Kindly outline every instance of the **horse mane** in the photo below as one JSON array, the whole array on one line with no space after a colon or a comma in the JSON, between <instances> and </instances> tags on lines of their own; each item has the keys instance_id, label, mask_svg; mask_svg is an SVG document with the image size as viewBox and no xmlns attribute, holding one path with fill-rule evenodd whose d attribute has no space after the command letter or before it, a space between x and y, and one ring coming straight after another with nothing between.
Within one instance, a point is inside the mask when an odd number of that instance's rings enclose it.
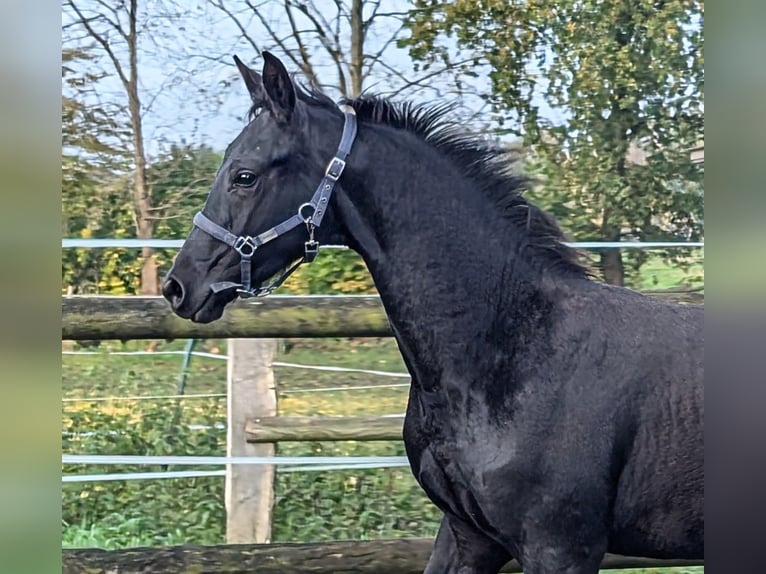
<instances>
[{"instance_id":1,"label":"horse mane","mask_svg":"<svg viewBox=\"0 0 766 574\"><path fill-rule=\"evenodd\" d=\"M584 265L582 252L564 244L569 239L552 216L527 200L523 194L530 185L530 178L512 171L509 149L467 132L463 126L453 118L453 104L425 105L406 101L398 102L376 95L364 94L354 99L343 99L341 103L350 105L356 113L359 121L383 125L412 133L453 160L467 176L477 183L477 187L520 232L523 239L520 249L529 249L548 267L580 275L591 275L591 271ZM322 108L339 114L340 110L335 102L317 89L308 89L295 83L298 98L307 105ZM253 107L250 111L251 118L258 111Z\"/></svg>"}]
</instances>

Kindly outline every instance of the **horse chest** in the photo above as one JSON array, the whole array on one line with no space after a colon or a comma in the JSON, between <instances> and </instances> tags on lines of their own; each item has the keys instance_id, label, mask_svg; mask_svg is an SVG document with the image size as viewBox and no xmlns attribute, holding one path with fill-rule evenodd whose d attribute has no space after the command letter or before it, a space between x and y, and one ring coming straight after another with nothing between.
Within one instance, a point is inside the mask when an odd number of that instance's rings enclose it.
<instances>
[{"instance_id":1,"label":"horse chest","mask_svg":"<svg viewBox=\"0 0 766 574\"><path fill-rule=\"evenodd\" d=\"M409 407L404 425L404 439L414 476L432 501L443 511L474 524L487 533L496 531L486 513L486 509L497 494L495 486L487 481L494 481L494 469L500 465L507 467L513 449L493 448L493 439L484 438L482 444L478 444L477 430L461 428L448 424L440 417L433 413L414 412Z\"/></svg>"}]
</instances>

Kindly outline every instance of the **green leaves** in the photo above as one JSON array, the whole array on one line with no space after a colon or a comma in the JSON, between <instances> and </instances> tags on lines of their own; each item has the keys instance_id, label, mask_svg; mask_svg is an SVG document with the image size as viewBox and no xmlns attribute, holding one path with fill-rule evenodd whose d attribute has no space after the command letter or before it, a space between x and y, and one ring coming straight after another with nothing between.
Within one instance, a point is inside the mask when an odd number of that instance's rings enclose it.
<instances>
[{"instance_id":1,"label":"green leaves","mask_svg":"<svg viewBox=\"0 0 766 574\"><path fill-rule=\"evenodd\" d=\"M303 265L285 284L284 288L287 292L295 294L372 294L376 293L372 278L362 258L351 250L324 250L311 265Z\"/></svg>"},{"instance_id":2,"label":"green leaves","mask_svg":"<svg viewBox=\"0 0 766 574\"><path fill-rule=\"evenodd\" d=\"M577 240L690 240L702 237L702 170L689 162L689 149L704 138L704 72L703 43L704 3L697 0L619 0L612 2L581 0L507 2L488 0L439 4L420 0L407 21L411 35L405 42L412 57L428 65L437 58L457 59L457 52L465 52L488 66L491 91L485 96L502 122L510 122L526 144L529 171L541 177L543 184L533 192L533 198L556 215L563 225ZM638 268L644 256L632 251L624 256ZM449 49L450 38L456 41L459 50ZM622 271L617 268L617 282L625 280ZM552 116L545 108L558 111L561 117Z\"/></svg>"}]
</instances>

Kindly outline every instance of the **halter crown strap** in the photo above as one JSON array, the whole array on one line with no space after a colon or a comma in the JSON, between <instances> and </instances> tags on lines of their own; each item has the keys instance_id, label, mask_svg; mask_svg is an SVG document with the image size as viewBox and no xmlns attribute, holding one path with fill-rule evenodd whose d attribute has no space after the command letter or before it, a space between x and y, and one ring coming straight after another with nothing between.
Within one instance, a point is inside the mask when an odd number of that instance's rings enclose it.
<instances>
[{"instance_id":1,"label":"halter crown strap","mask_svg":"<svg viewBox=\"0 0 766 574\"><path fill-rule=\"evenodd\" d=\"M302 263L314 261L319 245L314 238L314 229L319 227L327 210L332 192L344 169L357 133L356 114L350 105L341 106L345 118L343 132L336 154L329 163L321 180L310 201L299 206L295 215L254 237L236 235L211 220L200 211L193 217L193 225L236 250L240 255L241 283L219 282L212 284L210 288L215 293L235 288L242 298L267 295L280 286ZM305 224L310 237L305 243L304 256L294 264L268 287L251 288L251 261L256 249L293 229L301 224Z\"/></svg>"},{"instance_id":2,"label":"halter crown strap","mask_svg":"<svg viewBox=\"0 0 766 574\"><path fill-rule=\"evenodd\" d=\"M310 203L314 208L314 212L311 218L311 222L315 227L319 227L326 212L330 197L336 184L345 168L347 158L350 153L357 132L357 128L355 112L351 106L345 105L342 108L346 119L341 139L335 157L329 162L324 175Z\"/></svg>"}]
</instances>

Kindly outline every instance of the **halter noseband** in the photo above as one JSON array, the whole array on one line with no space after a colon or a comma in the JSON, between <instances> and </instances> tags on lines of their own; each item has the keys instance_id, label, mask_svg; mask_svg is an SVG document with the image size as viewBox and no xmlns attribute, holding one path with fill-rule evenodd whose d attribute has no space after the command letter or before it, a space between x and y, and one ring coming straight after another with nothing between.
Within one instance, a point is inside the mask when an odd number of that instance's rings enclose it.
<instances>
[{"instance_id":1,"label":"halter noseband","mask_svg":"<svg viewBox=\"0 0 766 574\"><path fill-rule=\"evenodd\" d=\"M325 174L310 201L300 205L295 215L262 233L253 237L236 235L212 221L200 211L193 217L193 224L206 233L230 246L240 255L241 283L235 283L227 281L214 283L209 287L215 294L235 287L241 299L267 295L279 287L303 262L312 262L317 255L319 244L314 238L314 230L319 227L328 207L332 192L344 169L356 135L357 128L355 111L349 106L345 105L341 107L345 117L343 132L337 152L327 166ZM305 224L310 238L304 243L304 256L283 273L278 279L268 286L253 288L251 284L251 261L256 249L286 233L301 224Z\"/></svg>"}]
</instances>

